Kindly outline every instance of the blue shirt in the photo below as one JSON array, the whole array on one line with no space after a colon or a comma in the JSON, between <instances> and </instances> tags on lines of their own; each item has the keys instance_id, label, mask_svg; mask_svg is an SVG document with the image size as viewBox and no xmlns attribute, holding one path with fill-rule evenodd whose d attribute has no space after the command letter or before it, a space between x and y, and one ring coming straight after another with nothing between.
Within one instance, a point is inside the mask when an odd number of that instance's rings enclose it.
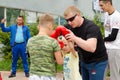
<instances>
[{"instance_id":1,"label":"blue shirt","mask_svg":"<svg viewBox=\"0 0 120 80\"><path fill-rule=\"evenodd\" d=\"M18 26L17 29L16 38L15 36L15 41L16 43L20 43L24 42L23 33L22 26Z\"/></svg>"}]
</instances>

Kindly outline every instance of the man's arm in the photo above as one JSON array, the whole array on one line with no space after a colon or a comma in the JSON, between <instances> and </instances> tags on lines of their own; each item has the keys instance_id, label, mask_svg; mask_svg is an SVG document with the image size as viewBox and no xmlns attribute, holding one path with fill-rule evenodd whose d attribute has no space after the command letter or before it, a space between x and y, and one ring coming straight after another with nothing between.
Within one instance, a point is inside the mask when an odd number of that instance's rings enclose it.
<instances>
[{"instance_id":1,"label":"man's arm","mask_svg":"<svg viewBox=\"0 0 120 80\"><path fill-rule=\"evenodd\" d=\"M10 27L5 27L4 22L5 24L5 21L7 20L3 19L2 18L0 26L3 32L10 32L11 31L11 27L9 26Z\"/></svg>"},{"instance_id":2,"label":"man's arm","mask_svg":"<svg viewBox=\"0 0 120 80\"><path fill-rule=\"evenodd\" d=\"M119 29L115 28L113 28L111 34L107 37L104 38L104 40L105 42L110 41L114 41L116 39Z\"/></svg>"},{"instance_id":3,"label":"man's arm","mask_svg":"<svg viewBox=\"0 0 120 80\"><path fill-rule=\"evenodd\" d=\"M68 34L64 37L70 41L74 41L78 46L86 51L94 53L96 49L97 45L97 39L95 38L90 38L86 40L83 39L74 35L73 32L70 31L70 34Z\"/></svg>"},{"instance_id":4,"label":"man's arm","mask_svg":"<svg viewBox=\"0 0 120 80\"><path fill-rule=\"evenodd\" d=\"M86 51L94 53L96 49L97 43L97 39L95 38L90 38L86 40L81 39L83 38L76 37L74 41L75 41L77 45Z\"/></svg>"},{"instance_id":5,"label":"man's arm","mask_svg":"<svg viewBox=\"0 0 120 80\"><path fill-rule=\"evenodd\" d=\"M28 28L27 31L27 42L28 40L31 36L29 28L27 27Z\"/></svg>"}]
</instances>

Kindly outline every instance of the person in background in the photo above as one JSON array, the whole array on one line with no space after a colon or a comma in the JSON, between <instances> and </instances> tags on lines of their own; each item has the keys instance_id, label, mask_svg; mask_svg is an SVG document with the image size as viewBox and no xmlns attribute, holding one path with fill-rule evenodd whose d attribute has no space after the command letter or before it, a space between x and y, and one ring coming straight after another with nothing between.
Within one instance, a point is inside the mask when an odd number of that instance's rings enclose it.
<instances>
[{"instance_id":1,"label":"person in background","mask_svg":"<svg viewBox=\"0 0 120 80\"><path fill-rule=\"evenodd\" d=\"M4 19L1 20L1 22L0 26L3 32L11 32L10 39L10 44L12 48L12 70L10 76L9 74L9 78L17 76L16 75L16 71L17 63L19 55L21 56L22 61L24 69L25 75L27 77L29 77L29 71L27 57L26 50L26 46L27 42L30 37L30 32L27 26L24 25L24 21L23 16L18 16L16 22L16 24L6 27L5 28L4 24L6 20Z\"/></svg>"},{"instance_id":2,"label":"person in background","mask_svg":"<svg viewBox=\"0 0 120 80\"><path fill-rule=\"evenodd\" d=\"M104 23L105 29L105 33L104 42L105 40L106 47L108 51L109 69L110 67L110 80L120 80L120 13L114 8L112 4L112 0L99 0L99 4L101 8L105 13L105 19Z\"/></svg>"},{"instance_id":3,"label":"person in background","mask_svg":"<svg viewBox=\"0 0 120 80\"><path fill-rule=\"evenodd\" d=\"M81 54L81 71L82 79L85 80L102 80L104 79L104 75L106 67L108 63L108 58L106 50L104 43L99 27L96 25L91 21L81 16L80 11L76 6L69 6L66 10L65 8L64 14L64 18L65 18L67 22L71 27L72 28L70 33L66 35L65 34L65 38L69 41L71 41L75 43L78 47Z\"/></svg>"},{"instance_id":4,"label":"person in background","mask_svg":"<svg viewBox=\"0 0 120 80\"><path fill-rule=\"evenodd\" d=\"M54 38L50 37L51 32L52 33L54 26L54 19L51 15L47 14L45 14L41 16L39 22L38 28L39 32L38 35L34 36L33 37L29 39L27 46L27 49L31 57L30 58L31 63L30 68L30 75L29 80L56 80L56 71L55 62L56 62L61 65L63 64L63 59L60 47L58 43Z\"/></svg>"}]
</instances>

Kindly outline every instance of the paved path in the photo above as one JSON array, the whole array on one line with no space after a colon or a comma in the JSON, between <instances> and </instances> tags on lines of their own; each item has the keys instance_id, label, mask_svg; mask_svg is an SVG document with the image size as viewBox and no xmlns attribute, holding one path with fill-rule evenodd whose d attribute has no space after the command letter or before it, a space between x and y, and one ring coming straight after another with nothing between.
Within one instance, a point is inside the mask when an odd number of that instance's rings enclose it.
<instances>
[{"instance_id":1,"label":"paved path","mask_svg":"<svg viewBox=\"0 0 120 80\"><path fill-rule=\"evenodd\" d=\"M16 77L12 78L8 78L8 77L10 73L9 71L0 71L1 72L2 80L27 80L29 79L25 77L24 72L17 72ZM63 80L63 74L61 73L57 73L56 78L56 80ZM106 78L106 80L111 80L108 78L110 77Z\"/></svg>"},{"instance_id":2,"label":"paved path","mask_svg":"<svg viewBox=\"0 0 120 80\"><path fill-rule=\"evenodd\" d=\"M16 77L12 78L8 78L8 77L10 73L9 71L0 71L1 73L2 79L5 80L27 80L29 79L25 77L24 72L17 72ZM63 77L62 73L57 73L56 79L59 80L63 80L63 78L61 77Z\"/></svg>"}]
</instances>

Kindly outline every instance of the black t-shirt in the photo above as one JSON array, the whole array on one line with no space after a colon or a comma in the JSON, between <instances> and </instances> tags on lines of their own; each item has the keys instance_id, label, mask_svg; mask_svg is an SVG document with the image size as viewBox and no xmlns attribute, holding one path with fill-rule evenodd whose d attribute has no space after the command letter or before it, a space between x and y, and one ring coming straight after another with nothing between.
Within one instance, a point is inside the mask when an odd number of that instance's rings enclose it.
<instances>
[{"instance_id":1,"label":"black t-shirt","mask_svg":"<svg viewBox=\"0 0 120 80\"><path fill-rule=\"evenodd\" d=\"M97 47L94 53L89 52L82 49L83 48L78 47L81 54L81 57L82 61L86 63L99 62L107 60L108 58L106 50L102 36L102 35L98 26L96 25L91 21L84 18L84 20L83 24L79 27L72 29L74 28L71 29L73 33L77 36L82 38L82 39L86 40L90 38L96 38L97 40Z\"/></svg>"}]
</instances>

